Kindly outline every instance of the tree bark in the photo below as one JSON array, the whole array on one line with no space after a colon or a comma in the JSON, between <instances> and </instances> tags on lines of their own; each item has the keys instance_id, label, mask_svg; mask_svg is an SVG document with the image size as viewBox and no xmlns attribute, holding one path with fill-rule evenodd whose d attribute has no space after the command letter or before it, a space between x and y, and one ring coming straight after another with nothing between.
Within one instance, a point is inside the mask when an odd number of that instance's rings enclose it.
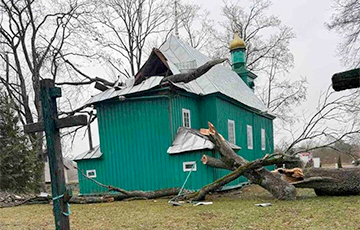
<instances>
[{"instance_id":1,"label":"tree bark","mask_svg":"<svg viewBox=\"0 0 360 230\"><path fill-rule=\"evenodd\" d=\"M304 180L302 181L292 183L295 187L302 188L313 188L318 196L333 196L356 195L360 195L360 167L354 168L338 168L340 169L332 168L308 168L303 170L304 176Z\"/></svg>"},{"instance_id":2,"label":"tree bark","mask_svg":"<svg viewBox=\"0 0 360 230\"><path fill-rule=\"evenodd\" d=\"M234 170L234 171L227 175L203 187L197 192L185 195L184 199L193 201L197 201L204 200L206 195L211 192L213 192L219 189L223 186L232 181L243 175L249 174L248 173L268 165L273 165L277 163L283 159L281 158L273 158L269 159L265 157L265 158L246 163L245 165L240 166ZM209 157L210 161L205 162L207 163L211 162L210 164L206 164L208 165L212 164L216 167L218 166L222 166L219 161L222 161L220 160L215 158ZM274 176L278 178L280 177Z\"/></svg>"},{"instance_id":3,"label":"tree bark","mask_svg":"<svg viewBox=\"0 0 360 230\"><path fill-rule=\"evenodd\" d=\"M126 191L125 195L123 192L122 192L113 196L112 197L117 201L123 200L131 198L136 198L151 199L155 199L165 197L178 195L180 188L169 188L167 189L163 189L152 191L142 191L138 190L130 191ZM118 191L116 189L112 191Z\"/></svg>"},{"instance_id":4,"label":"tree bark","mask_svg":"<svg viewBox=\"0 0 360 230\"><path fill-rule=\"evenodd\" d=\"M203 187L197 192L185 196L186 201L187 200L196 201L200 201L205 199L206 195L211 192L213 192L219 189L228 183L238 178L243 175L250 170L253 169L257 167L261 167L261 165L259 166L257 162L251 162L243 166L238 167L236 170L225 176Z\"/></svg>"},{"instance_id":5,"label":"tree bark","mask_svg":"<svg viewBox=\"0 0 360 230\"><path fill-rule=\"evenodd\" d=\"M202 163L209 166L217 168L226 169L232 171L236 169L236 167L232 167L226 164L226 163L219 159L211 157L212 156L203 155L203 157L201 159Z\"/></svg>"},{"instance_id":6,"label":"tree bark","mask_svg":"<svg viewBox=\"0 0 360 230\"><path fill-rule=\"evenodd\" d=\"M127 191L120 188L113 187L109 186L109 191L117 191L120 193L118 194L99 196L84 196L80 197L78 196L72 197L69 201L69 203L81 204L94 203L100 203L118 201L125 200L148 199L154 199L171 196L174 196L178 194L180 190L179 188L175 188L163 189L152 191L140 191L142 190Z\"/></svg>"},{"instance_id":7,"label":"tree bark","mask_svg":"<svg viewBox=\"0 0 360 230\"><path fill-rule=\"evenodd\" d=\"M218 59L206 62L205 64L192 71L185 73L177 74L166 77L162 79L162 82L169 81L173 83L175 83L182 82L187 83L198 78L207 72L214 66L223 62L228 59L225 58L223 59Z\"/></svg>"},{"instance_id":8,"label":"tree bark","mask_svg":"<svg viewBox=\"0 0 360 230\"><path fill-rule=\"evenodd\" d=\"M291 200L295 199L296 194L296 190L294 186L281 179L281 177L273 174L260 165L255 169L249 170L244 172L244 176L252 182L259 185L270 192L273 196L280 200ZM234 165L230 165L229 168L234 166L238 168L247 165L249 162L240 156L235 153L231 148L228 143L226 143L224 138L220 135L212 124L208 121L209 130L201 130L201 134L209 134L209 138L215 145L219 153L227 159L232 159L235 161ZM215 184L221 181L217 181Z\"/></svg>"},{"instance_id":9,"label":"tree bark","mask_svg":"<svg viewBox=\"0 0 360 230\"><path fill-rule=\"evenodd\" d=\"M85 196L80 197L78 196L74 196L76 197L72 197L69 201L69 203L74 204L81 204L98 203L102 203L113 202L115 199L113 197L109 196L93 196L89 197Z\"/></svg>"}]
</instances>

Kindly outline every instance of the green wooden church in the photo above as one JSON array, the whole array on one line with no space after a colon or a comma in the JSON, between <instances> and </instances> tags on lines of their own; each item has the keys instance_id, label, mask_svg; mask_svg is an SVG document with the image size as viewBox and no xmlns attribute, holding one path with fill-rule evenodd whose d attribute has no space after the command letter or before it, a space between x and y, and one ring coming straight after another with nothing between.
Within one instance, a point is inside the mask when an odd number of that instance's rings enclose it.
<instances>
[{"instance_id":1,"label":"green wooden church","mask_svg":"<svg viewBox=\"0 0 360 230\"><path fill-rule=\"evenodd\" d=\"M189 189L198 189L228 173L226 170L213 168L202 164L200 160L203 154L218 157L213 144L208 140L201 138L195 131L207 126L208 121L212 122L218 130L226 138L236 152L248 160L254 159L273 152L273 122L274 116L267 112L267 108L263 104L254 94L254 80L257 76L246 69L246 48L243 40L236 33L230 46L232 69L222 65L217 65L197 79L187 83L166 83L160 82L166 76L187 72L197 68L211 59L172 35L159 49L154 49L145 63L132 81L127 82L126 86L111 88L91 98L87 103L94 105L97 111L100 145L91 150L80 155L76 159L78 168L91 177L102 183L120 187L127 190L154 190L173 187L181 187L190 170L193 170L185 187ZM106 192L105 188L100 187L84 177L79 173L80 193L85 195ZM246 182L246 178L241 178L230 185Z\"/></svg>"}]
</instances>

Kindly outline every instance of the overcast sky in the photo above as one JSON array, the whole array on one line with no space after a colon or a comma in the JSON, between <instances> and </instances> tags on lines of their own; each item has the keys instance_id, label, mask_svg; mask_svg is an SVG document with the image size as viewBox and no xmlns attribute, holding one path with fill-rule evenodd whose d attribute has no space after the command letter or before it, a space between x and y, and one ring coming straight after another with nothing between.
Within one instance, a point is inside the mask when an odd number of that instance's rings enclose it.
<instances>
[{"instance_id":1,"label":"overcast sky","mask_svg":"<svg viewBox=\"0 0 360 230\"><path fill-rule=\"evenodd\" d=\"M340 40L339 36L335 33L326 29L324 25L330 19L332 12L331 13L332 0L273 0L273 4L270 8L269 13L278 16L282 23L292 28L297 37L291 41L290 49L294 56L295 62L295 66L290 75L295 78L302 76L306 76L309 82L309 98L316 96L320 90L326 89L331 82L331 76L336 72L344 70L336 53L336 47ZM208 0L198 0L197 3L202 4L204 8L208 9L211 13L211 18L221 18L221 11L222 1L211 1L210 5ZM241 4L247 5L249 1L237 1Z\"/></svg>"},{"instance_id":2,"label":"overcast sky","mask_svg":"<svg viewBox=\"0 0 360 230\"><path fill-rule=\"evenodd\" d=\"M294 56L295 66L290 73L291 77L296 79L304 75L308 80L308 101L304 103L302 107L297 109L300 111L308 111L309 113L315 109L320 92L326 90L331 82L331 76L335 73L346 69L341 65L340 59L336 54L337 45L340 41L339 35L326 29L324 25L330 19L332 12L331 13L332 0L273 0L273 4L269 10L269 14L273 14L279 17L283 24L293 28L297 37L291 41L290 49ZM215 21L221 20L221 7L224 3L220 0L216 1L202 0L188 0L188 2L195 2L201 5L211 13L210 17ZM88 145L87 138L78 137L70 154L74 156L88 150ZM93 124L94 143L98 145L97 124ZM243 0L238 2L247 8L248 1ZM276 141L280 138L275 136Z\"/></svg>"}]
</instances>

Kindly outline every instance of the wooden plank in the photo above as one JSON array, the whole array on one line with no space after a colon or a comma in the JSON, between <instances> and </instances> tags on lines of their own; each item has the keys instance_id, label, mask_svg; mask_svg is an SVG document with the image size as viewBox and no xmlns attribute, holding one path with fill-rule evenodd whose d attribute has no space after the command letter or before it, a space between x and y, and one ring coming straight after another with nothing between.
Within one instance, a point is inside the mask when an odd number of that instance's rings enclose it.
<instances>
[{"instance_id":1,"label":"wooden plank","mask_svg":"<svg viewBox=\"0 0 360 230\"><path fill-rule=\"evenodd\" d=\"M34 123L25 125L24 128L24 132L27 133L31 133L40 132L44 131L44 127L43 122L37 122L39 123Z\"/></svg>"},{"instance_id":2,"label":"wooden plank","mask_svg":"<svg viewBox=\"0 0 360 230\"><path fill-rule=\"evenodd\" d=\"M78 116L64 117L66 118L57 119L56 122L56 126L58 129L71 127L83 125L87 125L87 116L85 115L76 115Z\"/></svg>"},{"instance_id":3,"label":"wooden plank","mask_svg":"<svg viewBox=\"0 0 360 230\"><path fill-rule=\"evenodd\" d=\"M83 125L87 125L87 116L85 115L76 115L78 116L64 117L66 118L56 119L55 122L56 128L58 129L70 127ZM37 122L39 123L35 123L29 124L24 126L24 132L27 133L31 133L40 132L44 131L44 126L43 122Z\"/></svg>"}]
</instances>

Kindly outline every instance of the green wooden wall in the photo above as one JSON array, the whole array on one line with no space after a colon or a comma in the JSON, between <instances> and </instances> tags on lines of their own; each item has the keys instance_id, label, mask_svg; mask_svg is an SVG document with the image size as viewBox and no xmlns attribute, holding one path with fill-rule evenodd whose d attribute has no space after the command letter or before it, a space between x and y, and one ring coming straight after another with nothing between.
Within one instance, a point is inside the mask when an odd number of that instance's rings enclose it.
<instances>
[{"instance_id":1,"label":"green wooden wall","mask_svg":"<svg viewBox=\"0 0 360 230\"><path fill-rule=\"evenodd\" d=\"M183 172L183 162L192 161L197 161L197 171L193 172L187 184L186 188L197 189L214 180L214 174L211 168L203 165L200 161L202 154L212 155L212 151L199 151L192 153L174 155L170 155L166 152L172 141L172 137L175 137L177 128L182 125L182 108L185 107L191 110L191 126L195 128L200 128L200 121L197 109L198 107L195 99L186 97L178 96L169 98L165 96L161 98L153 98L138 100L132 100L121 102L103 103L97 106L100 144L103 155L100 159L78 161L78 168L86 173L86 170L95 169L97 174L96 180L102 183L117 186L129 190L153 190L162 188L179 187L183 184L188 172ZM80 194L86 194L104 192L104 190L79 174ZM172 119L172 125L169 124Z\"/></svg>"},{"instance_id":2,"label":"green wooden wall","mask_svg":"<svg viewBox=\"0 0 360 230\"><path fill-rule=\"evenodd\" d=\"M234 120L235 124L236 140L236 144L242 148L239 152L239 154L249 161L253 160L265 155L267 153L273 153L273 124L272 119L266 118L248 110L239 108L242 105L237 105L234 103L232 103L227 100L218 97L216 98L217 116L217 130L222 133L225 138L228 138L228 128L227 130L228 119ZM247 142L247 125L251 125L253 130L253 149L248 149ZM266 149L264 150L261 149L261 128L265 129L266 145Z\"/></svg>"},{"instance_id":3,"label":"green wooden wall","mask_svg":"<svg viewBox=\"0 0 360 230\"><path fill-rule=\"evenodd\" d=\"M182 108L189 109L191 113L191 127L197 129L207 126L208 121L212 122L224 137L228 139L227 122L228 118L235 121L236 139L236 144L243 148L238 153L248 160L252 160L273 151L272 120L258 115L243 108L238 104L214 95L203 97L192 96L188 94L171 93L162 96L134 98L129 100L103 103L97 105L100 144L103 154L100 159L78 161L78 168L83 171L95 169L97 174L96 180L104 184L109 184L129 190L152 190L173 187L181 187L188 173L183 171L183 162L190 161L197 161L197 171L193 172L187 184L186 189L197 189L227 174L227 170L216 169L203 165L200 160L202 155L218 156L218 154L211 151L199 151L173 155L168 155L167 150L175 137L177 129L182 125ZM80 194L88 194L106 192L103 188L99 187L93 182L84 178L79 172ZM253 134L254 150L247 150L246 128L248 124L253 126ZM268 141L265 152L261 150L261 128L265 128ZM245 178L241 178L229 185L234 185L247 180Z\"/></svg>"},{"instance_id":4,"label":"green wooden wall","mask_svg":"<svg viewBox=\"0 0 360 230\"><path fill-rule=\"evenodd\" d=\"M228 139L228 119L235 121L235 133L236 145L240 146L242 149L237 152L240 155L249 161L259 158L263 156L267 153L273 153L273 127L272 120L259 115L246 109L242 106L237 103L232 103L227 100L217 97L216 98L216 104L215 102L217 112L216 123L216 127L218 131L223 134L224 138ZM247 142L247 125L251 125L253 130L253 149L248 149ZM261 149L261 128L265 129L266 145L266 149L264 150ZM216 169L216 178L219 178L227 174L229 172L226 170ZM246 177L240 177L239 179L232 182L227 185L235 185L239 183L247 181Z\"/></svg>"}]
</instances>

